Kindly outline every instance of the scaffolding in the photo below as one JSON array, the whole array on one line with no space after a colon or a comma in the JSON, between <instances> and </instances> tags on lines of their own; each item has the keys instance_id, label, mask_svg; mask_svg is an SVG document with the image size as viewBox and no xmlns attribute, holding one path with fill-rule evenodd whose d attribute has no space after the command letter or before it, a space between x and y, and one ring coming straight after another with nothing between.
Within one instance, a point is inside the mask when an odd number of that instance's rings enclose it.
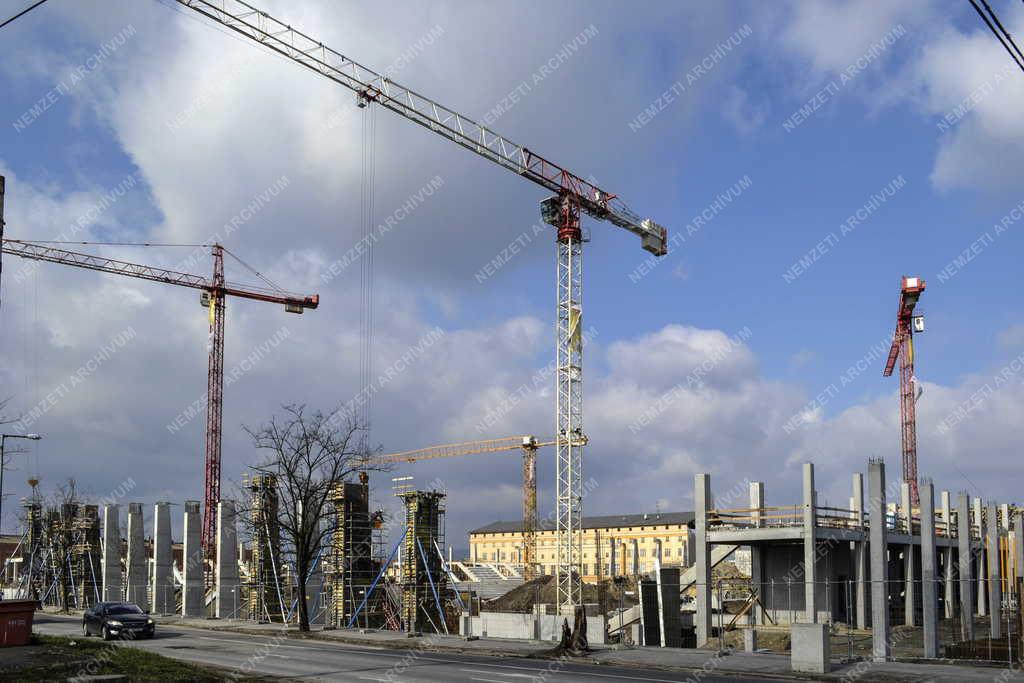
<instances>
[{"instance_id":1,"label":"scaffolding","mask_svg":"<svg viewBox=\"0 0 1024 683\"><path fill-rule=\"evenodd\" d=\"M250 617L258 621L283 622L285 614L281 580L281 552L277 480L274 475L260 473L253 476L249 482L252 531L251 556L248 593Z\"/></svg>"},{"instance_id":2,"label":"scaffolding","mask_svg":"<svg viewBox=\"0 0 1024 683\"><path fill-rule=\"evenodd\" d=\"M374 526L380 527L380 516L370 514L368 476L361 472L359 482L338 482L332 488L330 498L333 508L333 520L327 566L329 593L328 623L336 627L346 626L352 618L370 587L379 569L374 563ZM360 624L366 627L380 627L385 622L381 594L369 601L360 613Z\"/></svg>"},{"instance_id":3,"label":"scaffolding","mask_svg":"<svg viewBox=\"0 0 1024 683\"><path fill-rule=\"evenodd\" d=\"M404 501L406 516L406 526L402 547L401 578L401 626L408 632L432 631L437 633L448 632L446 611L443 605L448 597L447 574L439 548L444 547L444 493L436 491L402 491L396 495Z\"/></svg>"},{"instance_id":4,"label":"scaffolding","mask_svg":"<svg viewBox=\"0 0 1024 683\"><path fill-rule=\"evenodd\" d=\"M44 508L33 486L33 496L23 503L25 527L20 546L20 563L21 574L18 584L20 597L38 599L43 605L63 609L84 609L100 601L100 524L97 505L86 505L73 501L64 503L57 507Z\"/></svg>"}]
</instances>

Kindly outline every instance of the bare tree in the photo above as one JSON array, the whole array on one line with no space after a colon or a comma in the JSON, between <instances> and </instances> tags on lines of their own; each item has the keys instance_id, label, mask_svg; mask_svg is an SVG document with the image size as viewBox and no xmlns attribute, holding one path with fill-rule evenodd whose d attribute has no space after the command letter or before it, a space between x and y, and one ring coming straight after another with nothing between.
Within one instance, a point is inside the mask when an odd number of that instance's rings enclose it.
<instances>
[{"instance_id":1,"label":"bare tree","mask_svg":"<svg viewBox=\"0 0 1024 683\"><path fill-rule=\"evenodd\" d=\"M329 517L330 493L334 485L351 478L359 471L387 469L372 461L373 452L365 445L365 428L348 409L342 408L332 413L309 412L304 405L283 405L283 413L256 429L245 427L257 448L269 451L269 460L253 469L276 477L278 484L279 526L283 542L293 556L300 631L309 631L309 608L306 597L306 584L317 555L333 530L323 519Z\"/></svg>"}]
</instances>

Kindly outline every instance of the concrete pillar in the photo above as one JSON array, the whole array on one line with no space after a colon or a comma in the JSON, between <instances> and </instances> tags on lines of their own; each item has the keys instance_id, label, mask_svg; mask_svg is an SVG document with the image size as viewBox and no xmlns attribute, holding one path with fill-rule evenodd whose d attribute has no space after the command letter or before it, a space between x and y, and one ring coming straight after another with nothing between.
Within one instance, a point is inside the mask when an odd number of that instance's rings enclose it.
<instances>
[{"instance_id":1,"label":"concrete pillar","mask_svg":"<svg viewBox=\"0 0 1024 683\"><path fill-rule=\"evenodd\" d=\"M635 538L631 540L631 574L635 576L640 574L638 539Z\"/></svg>"},{"instance_id":2,"label":"concrete pillar","mask_svg":"<svg viewBox=\"0 0 1024 683\"><path fill-rule=\"evenodd\" d=\"M148 571L145 545L143 511L141 503L129 503L127 524L128 540L126 570L127 600L138 605L144 610L150 609L147 598Z\"/></svg>"},{"instance_id":3,"label":"concrete pillar","mask_svg":"<svg viewBox=\"0 0 1024 683\"><path fill-rule=\"evenodd\" d=\"M613 578L618 574L617 553L617 539L611 538L609 541L610 550L609 559L609 573L611 578Z\"/></svg>"},{"instance_id":4,"label":"concrete pillar","mask_svg":"<svg viewBox=\"0 0 1024 683\"><path fill-rule=\"evenodd\" d=\"M217 554L216 577L216 618L237 618L238 606L241 600L238 563L236 553L237 546L236 515L234 502L222 500L218 505L217 518ZM317 587L318 584L309 583Z\"/></svg>"},{"instance_id":5,"label":"concrete pillar","mask_svg":"<svg viewBox=\"0 0 1024 683\"><path fill-rule=\"evenodd\" d=\"M805 620L811 623L817 622L816 579L816 549L816 518L815 511L816 501L814 473L814 465L810 463L803 463L803 510L804 572L805 608L806 606Z\"/></svg>"},{"instance_id":6,"label":"concrete pillar","mask_svg":"<svg viewBox=\"0 0 1024 683\"><path fill-rule=\"evenodd\" d=\"M707 531L708 511L712 501L709 474L696 474L695 479L694 504L695 512L695 530L694 537L696 597L694 621L695 625L697 646L701 647L707 642L711 632L712 619L711 610L711 562Z\"/></svg>"},{"instance_id":7,"label":"concrete pillar","mask_svg":"<svg viewBox=\"0 0 1024 683\"><path fill-rule=\"evenodd\" d=\"M888 588L888 574L885 483L885 470L884 461L872 459L869 463L869 530L870 540L871 592L872 651L874 661L886 661L890 655Z\"/></svg>"},{"instance_id":8,"label":"concrete pillar","mask_svg":"<svg viewBox=\"0 0 1024 683\"><path fill-rule=\"evenodd\" d=\"M165 502L157 502L154 507L153 553L154 561L154 567L152 589L153 612L159 614L170 614L174 609L174 591L172 565L173 559L169 504Z\"/></svg>"},{"instance_id":9,"label":"concrete pillar","mask_svg":"<svg viewBox=\"0 0 1024 683\"><path fill-rule=\"evenodd\" d=\"M943 614L944 618L951 619L954 615L954 603L955 597L953 563L953 545L946 545L941 548L943 576L943 603L944 607ZM950 491L941 491L941 518L943 526L943 532L949 544L955 534L952 528L952 519Z\"/></svg>"},{"instance_id":10,"label":"concrete pillar","mask_svg":"<svg viewBox=\"0 0 1024 683\"><path fill-rule=\"evenodd\" d=\"M977 616L986 616L988 599L986 582L987 570L985 562L985 532L983 524L982 503L980 497L972 500L973 508L973 525L979 540L979 549L975 561L975 574L977 585Z\"/></svg>"},{"instance_id":11,"label":"concrete pillar","mask_svg":"<svg viewBox=\"0 0 1024 683\"><path fill-rule=\"evenodd\" d=\"M204 613L203 558L201 544L201 519L198 501L187 501L185 505L184 522L183 566L182 570L184 582L182 594L182 616L189 617L201 617Z\"/></svg>"},{"instance_id":12,"label":"concrete pillar","mask_svg":"<svg viewBox=\"0 0 1024 683\"><path fill-rule=\"evenodd\" d=\"M1010 527L1010 519L1009 504L1004 503L999 506L999 515L1000 525L1002 529L1009 531Z\"/></svg>"},{"instance_id":13,"label":"concrete pillar","mask_svg":"<svg viewBox=\"0 0 1024 683\"><path fill-rule=\"evenodd\" d=\"M102 599L106 602L119 602L124 600L122 578L121 555L121 539L119 527L119 506L115 504L108 504L103 506L103 522L102 571Z\"/></svg>"},{"instance_id":14,"label":"concrete pillar","mask_svg":"<svg viewBox=\"0 0 1024 683\"><path fill-rule=\"evenodd\" d=\"M919 487L920 511L921 527L920 531L921 543L922 611L924 650L924 658L936 658L938 654L937 605L936 541L935 532L934 487L930 480L921 480Z\"/></svg>"},{"instance_id":15,"label":"concrete pillar","mask_svg":"<svg viewBox=\"0 0 1024 683\"><path fill-rule=\"evenodd\" d=\"M963 640L973 640L975 636L974 619L974 588L972 584L972 544L970 510L970 501L967 492L960 492L958 496L957 529L961 624L961 635Z\"/></svg>"},{"instance_id":16,"label":"concrete pillar","mask_svg":"<svg viewBox=\"0 0 1024 683\"><path fill-rule=\"evenodd\" d=\"M901 508L900 512L909 540L904 549L903 559L904 581L905 625L910 626L915 626L915 556L913 539L914 535L913 520L913 512L911 504L910 486L908 482L901 482Z\"/></svg>"},{"instance_id":17,"label":"concrete pillar","mask_svg":"<svg viewBox=\"0 0 1024 683\"><path fill-rule=\"evenodd\" d=\"M751 563L751 573L752 587L762 602L765 600L763 581L763 550L761 545L753 543L750 547ZM753 482L749 484L750 505L753 526L759 528L763 526L763 519L760 511L764 508L764 482ZM756 625L763 623L763 609L760 602L755 602L750 611L751 622Z\"/></svg>"},{"instance_id":18,"label":"concrete pillar","mask_svg":"<svg viewBox=\"0 0 1024 683\"><path fill-rule=\"evenodd\" d=\"M854 592L856 628L861 629L868 629L868 576L867 565L868 561L867 540L853 542L854 572L855 577ZM853 494L851 507L854 511L857 528L863 528L865 522L863 477L862 473L854 473L853 478Z\"/></svg>"},{"instance_id":19,"label":"concrete pillar","mask_svg":"<svg viewBox=\"0 0 1024 683\"><path fill-rule=\"evenodd\" d=\"M986 539L988 563L988 602L990 621L990 632L992 638L1001 638L1002 623L1001 614L1001 568L999 547L1000 535L997 508L995 502L990 502L988 506L986 524L987 530Z\"/></svg>"}]
</instances>

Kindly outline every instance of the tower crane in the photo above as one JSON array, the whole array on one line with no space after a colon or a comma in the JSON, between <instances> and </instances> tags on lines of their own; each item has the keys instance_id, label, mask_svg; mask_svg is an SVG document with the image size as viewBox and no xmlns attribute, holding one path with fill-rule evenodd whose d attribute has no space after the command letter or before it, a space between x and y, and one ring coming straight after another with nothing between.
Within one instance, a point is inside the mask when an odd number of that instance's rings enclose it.
<instances>
[{"instance_id":1,"label":"tower crane","mask_svg":"<svg viewBox=\"0 0 1024 683\"><path fill-rule=\"evenodd\" d=\"M201 304L209 309L209 349L204 497L202 528L202 545L207 554L216 547L216 510L220 497L222 423L226 297L230 296L284 305L286 312L301 314L304 309L317 309L319 301L319 295L303 295L227 283L224 276L223 258L225 249L220 243L211 246L214 263L212 280L196 275L50 247L44 244L3 238L1 254L60 264L197 289L201 291Z\"/></svg>"},{"instance_id":2,"label":"tower crane","mask_svg":"<svg viewBox=\"0 0 1024 683\"><path fill-rule=\"evenodd\" d=\"M919 505L917 465L916 434L916 403L915 386L917 381L914 372L914 355L913 338L914 332L924 332L924 316L914 314L915 307L926 285L922 278L903 276L901 283L901 292L894 335L883 375L891 376L898 357L900 362L900 412L903 480L909 485L912 505Z\"/></svg>"},{"instance_id":3,"label":"tower crane","mask_svg":"<svg viewBox=\"0 0 1024 683\"><path fill-rule=\"evenodd\" d=\"M659 257L667 253L667 229L634 213L617 195L607 191L450 108L380 74L242 0L176 0L180 4L270 50L354 92L358 106L379 105L524 178L554 194L540 203L543 220L555 227L557 251L556 362L556 434L557 438L556 491L557 599L559 611L571 611L582 604L580 569L582 553L582 445L583 432L582 405L582 249L581 212L639 236L642 248Z\"/></svg>"},{"instance_id":4,"label":"tower crane","mask_svg":"<svg viewBox=\"0 0 1024 683\"><path fill-rule=\"evenodd\" d=\"M375 464L391 464L403 462L414 462L427 459L518 450L522 451L523 560L526 580L534 578L536 574L537 490L536 467L537 452L540 448L559 444L557 439L539 440L533 435L524 435L496 439L482 440L426 447L418 449L375 456L372 460ZM574 446L581 447L586 443L585 436Z\"/></svg>"}]
</instances>

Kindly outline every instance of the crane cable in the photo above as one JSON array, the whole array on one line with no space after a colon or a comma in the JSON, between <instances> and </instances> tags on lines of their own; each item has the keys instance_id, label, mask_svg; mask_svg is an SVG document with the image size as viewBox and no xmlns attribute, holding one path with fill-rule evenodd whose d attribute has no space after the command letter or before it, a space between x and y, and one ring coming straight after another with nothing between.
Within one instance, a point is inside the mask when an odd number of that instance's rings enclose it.
<instances>
[{"instance_id":1,"label":"crane cable","mask_svg":"<svg viewBox=\"0 0 1024 683\"><path fill-rule=\"evenodd\" d=\"M372 418L372 392L370 388L373 380L374 316L374 264L373 213L375 201L375 148L376 126L375 108L367 105L363 110L362 126L361 213L362 241L367 249L360 263L360 371L359 384L365 400L358 408L355 416L362 431L361 444L365 449L370 444L370 425Z\"/></svg>"}]
</instances>

